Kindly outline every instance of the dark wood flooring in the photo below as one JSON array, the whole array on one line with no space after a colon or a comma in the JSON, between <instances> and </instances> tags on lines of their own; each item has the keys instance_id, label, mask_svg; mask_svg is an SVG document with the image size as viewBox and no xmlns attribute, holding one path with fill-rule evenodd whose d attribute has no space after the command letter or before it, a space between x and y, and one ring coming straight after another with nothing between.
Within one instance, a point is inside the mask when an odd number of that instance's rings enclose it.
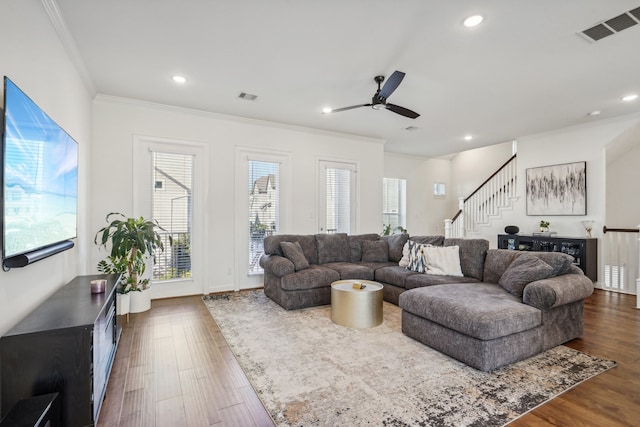
<instances>
[{"instance_id":1,"label":"dark wood flooring","mask_svg":"<svg viewBox=\"0 0 640 427\"><path fill-rule=\"evenodd\" d=\"M132 315L124 327L100 416L98 426L234 426L274 426L238 364L219 330L199 296L153 301L150 312ZM582 338L569 342L568 346L593 355L617 360L617 367L583 383L513 422L511 426L640 426L640 310L635 309L635 296L618 294L597 290L585 303L585 332Z\"/></svg>"}]
</instances>

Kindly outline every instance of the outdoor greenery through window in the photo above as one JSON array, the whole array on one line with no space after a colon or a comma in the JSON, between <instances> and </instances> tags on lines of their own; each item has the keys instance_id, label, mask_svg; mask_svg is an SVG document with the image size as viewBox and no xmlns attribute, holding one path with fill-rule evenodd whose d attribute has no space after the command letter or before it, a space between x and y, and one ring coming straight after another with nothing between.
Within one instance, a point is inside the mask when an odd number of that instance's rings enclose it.
<instances>
[{"instance_id":1,"label":"outdoor greenery through window","mask_svg":"<svg viewBox=\"0 0 640 427\"><path fill-rule=\"evenodd\" d=\"M259 263L260 258L264 252L264 237L278 233L279 229L279 163L273 162L249 160L248 194L249 198L249 243L248 252L249 274L260 274L264 272Z\"/></svg>"},{"instance_id":2,"label":"outdoor greenery through window","mask_svg":"<svg viewBox=\"0 0 640 427\"><path fill-rule=\"evenodd\" d=\"M185 278L191 278L191 239L193 211L192 198L193 164L194 159L192 155L153 152L153 193L152 202L153 216L166 231L160 231L163 241L164 251L157 256L153 274L153 279L157 281ZM172 239L172 243L170 243L169 235Z\"/></svg>"},{"instance_id":3,"label":"outdoor greenery through window","mask_svg":"<svg viewBox=\"0 0 640 427\"><path fill-rule=\"evenodd\" d=\"M401 228L406 228L406 180L393 178L383 178L383 225L385 226L389 225L392 233L395 232Z\"/></svg>"}]
</instances>

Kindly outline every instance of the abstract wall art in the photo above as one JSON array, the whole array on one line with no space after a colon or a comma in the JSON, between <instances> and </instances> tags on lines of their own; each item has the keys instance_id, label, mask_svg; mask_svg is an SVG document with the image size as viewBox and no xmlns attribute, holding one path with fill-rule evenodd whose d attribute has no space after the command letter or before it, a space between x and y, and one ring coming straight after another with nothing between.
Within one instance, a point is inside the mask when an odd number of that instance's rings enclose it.
<instances>
[{"instance_id":1,"label":"abstract wall art","mask_svg":"<svg viewBox=\"0 0 640 427\"><path fill-rule=\"evenodd\" d=\"M532 168L526 169L526 205L527 215L586 215L586 161Z\"/></svg>"}]
</instances>

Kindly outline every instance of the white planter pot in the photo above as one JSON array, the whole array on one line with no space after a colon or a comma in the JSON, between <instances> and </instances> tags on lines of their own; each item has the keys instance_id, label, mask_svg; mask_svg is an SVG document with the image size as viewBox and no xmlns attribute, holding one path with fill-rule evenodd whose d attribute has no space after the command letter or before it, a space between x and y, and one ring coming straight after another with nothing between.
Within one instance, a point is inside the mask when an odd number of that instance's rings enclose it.
<instances>
[{"instance_id":1,"label":"white planter pot","mask_svg":"<svg viewBox=\"0 0 640 427\"><path fill-rule=\"evenodd\" d=\"M119 315L124 315L129 313L130 311L130 295L129 293L123 294L117 293L116 296L117 301L116 302L116 314Z\"/></svg>"},{"instance_id":2,"label":"white planter pot","mask_svg":"<svg viewBox=\"0 0 640 427\"><path fill-rule=\"evenodd\" d=\"M135 291L129 292L130 298L130 313L138 313L146 311L150 309L151 305L150 291L151 290L147 289L142 291Z\"/></svg>"}]
</instances>

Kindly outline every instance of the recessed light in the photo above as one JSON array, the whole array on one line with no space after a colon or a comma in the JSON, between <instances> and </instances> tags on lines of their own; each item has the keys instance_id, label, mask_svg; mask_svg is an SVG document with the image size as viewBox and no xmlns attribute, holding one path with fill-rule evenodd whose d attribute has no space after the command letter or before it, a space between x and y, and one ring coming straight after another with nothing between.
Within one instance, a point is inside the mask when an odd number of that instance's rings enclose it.
<instances>
[{"instance_id":1,"label":"recessed light","mask_svg":"<svg viewBox=\"0 0 640 427\"><path fill-rule=\"evenodd\" d=\"M589 111L588 116L597 116L601 114L601 111L599 110L595 110L590 112Z\"/></svg>"},{"instance_id":2,"label":"recessed light","mask_svg":"<svg viewBox=\"0 0 640 427\"><path fill-rule=\"evenodd\" d=\"M414 131L419 130L419 127L415 126L409 126L404 129L407 131Z\"/></svg>"},{"instance_id":3,"label":"recessed light","mask_svg":"<svg viewBox=\"0 0 640 427\"><path fill-rule=\"evenodd\" d=\"M627 95L622 98L620 98L624 101L628 102L636 100L638 97L638 95L636 94L631 94Z\"/></svg>"},{"instance_id":4,"label":"recessed light","mask_svg":"<svg viewBox=\"0 0 640 427\"><path fill-rule=\"evenodd\" d=\"M464 138L465 141L471 141L473 138L473 136L468 134L469 135L465 135Z\"/></svg>"},{"instance_id":5,"label":"recessed light","mask_svg":"<svg viewBox=\"0 0 640 427\"><path fill-rule=\"evenodd\" d=\"M322 114L328 114L332 112L334 110L330 107L324 107L322 110Z\"/></svg>"},{"instance_id":6,"label":"recessed light","mask_svg":"<svg viewBox=\"0 0 640 427\"><path fill-rule=\"evenodd\" d=\"M186 82L188 80L184 77L179 75L173 75L172 78L174 82L182 84Z\"/></svg>"},{"instance_id":7,"label":"recessed light","mask_svg":"<svg viewBox=\"0 0 640 427\"><path fill-rule=\"evenodd\" d=\"M474 27L478 25L483 22L484 19L482 15L475 15L468 17L463 21L463 25L466 27Z\"/></svg>"}]
</instances>

